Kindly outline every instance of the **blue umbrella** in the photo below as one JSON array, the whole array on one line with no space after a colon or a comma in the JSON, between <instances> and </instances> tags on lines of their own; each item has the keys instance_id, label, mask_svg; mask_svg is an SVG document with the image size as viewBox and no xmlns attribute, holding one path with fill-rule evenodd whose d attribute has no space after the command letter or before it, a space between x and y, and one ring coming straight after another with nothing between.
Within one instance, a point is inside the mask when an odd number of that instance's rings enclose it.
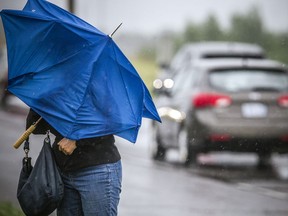
<instances>
[{"instance_id":1,"label":"blue umbrella","mask_svg":"<svg viewBox=\"0 0 288 216\"><path fill-rule=\"evenodd\" d=\"M19 98L40 115L51 125L65 137L75 140L112 134L116 135L135 143L142 120L142 116L161 122L160 118L147 88L135 69L109 35L103 33L96 28L70 13L49 2L42 0L28 0L23 10L2 10L1 15L6 37L8 56L8 90Z\"/></svg>"}]
</instances>

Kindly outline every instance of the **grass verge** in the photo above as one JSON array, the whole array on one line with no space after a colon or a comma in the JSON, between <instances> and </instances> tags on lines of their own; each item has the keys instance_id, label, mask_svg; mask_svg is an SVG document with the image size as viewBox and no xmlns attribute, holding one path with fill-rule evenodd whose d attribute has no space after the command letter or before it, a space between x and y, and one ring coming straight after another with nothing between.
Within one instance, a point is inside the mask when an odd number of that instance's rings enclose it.
<instances>
[{"instance_id":1,"label":"grass verge","mask_svg":"<svg viewBox=\"0 0 288 216\"><path fill-rule=\"evenodd\" d=\"M0 202L0 216L25 216L22 211L14 206L9 202Z\"/></svg>"},{"instance_id":2,"label":"grass verge","mask_svg":"<svg viewBox=\"0 0 288 216\"><path fill-rule=\"evenodd\" d=\"M134 58L130 60L132 61L131 62L143 80L150 92L152 91L153 82L156 76L157 72L157 63L156 65L155 61L141 58Z\"/></svg>"}]
</instances>

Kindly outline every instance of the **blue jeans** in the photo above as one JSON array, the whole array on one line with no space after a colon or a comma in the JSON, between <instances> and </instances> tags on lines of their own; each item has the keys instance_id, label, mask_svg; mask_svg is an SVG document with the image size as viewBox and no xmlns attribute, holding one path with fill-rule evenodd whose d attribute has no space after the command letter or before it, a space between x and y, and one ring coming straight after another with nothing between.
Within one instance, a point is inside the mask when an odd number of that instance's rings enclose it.
<instances>
[{"instance_id":1,"label":"blue jeans","mask_svg":"<svg viewBox=\"0 0 288 216\"><path fill-rule=\"evenodd\" d=\"M80 171L62 174L63 180L65 186L64 191L64 197L62 202L57 211L58 216L117 216L117 208L120 198L122 175L122 168L121 161L117 161L119 162L109 164L105 164L82 169Z\"/></svg>"}]
</instances>

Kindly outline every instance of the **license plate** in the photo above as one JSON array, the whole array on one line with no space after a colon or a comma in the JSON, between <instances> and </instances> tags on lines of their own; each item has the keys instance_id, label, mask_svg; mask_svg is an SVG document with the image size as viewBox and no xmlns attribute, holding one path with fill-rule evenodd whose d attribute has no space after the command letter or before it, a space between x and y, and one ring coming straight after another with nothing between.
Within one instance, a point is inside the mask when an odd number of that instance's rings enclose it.
<instances>
[{"instance_id":1,"label":"license plate","mask_svg":"<svg viewBox=\"0 0 288 216\"><path fill-rule=\"evenodd\" d=\"M243 104L242 105L242 113L243 117L248 118L262 118L267 117L268 110L266 105L265 105L261 103L245 103Z\"/></svg>"}]
</instances>

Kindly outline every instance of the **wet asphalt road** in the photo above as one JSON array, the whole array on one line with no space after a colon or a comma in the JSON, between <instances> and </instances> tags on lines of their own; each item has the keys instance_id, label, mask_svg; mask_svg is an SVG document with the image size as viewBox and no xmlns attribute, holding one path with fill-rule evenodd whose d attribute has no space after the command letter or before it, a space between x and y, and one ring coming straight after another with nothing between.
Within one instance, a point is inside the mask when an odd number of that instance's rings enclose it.
<instances>
[{"instance_id":1,"label":"wet asphalt road","mask_svg":"<svg viewBox=\"0 0 288 216\"><path fill-rule=\"evenodd\" d=\"M256 157L253 155L219 154L201 155L200 159L201 165L194 167L185 167L179 162L177 152L170 151L166 162L155 162L150 159L148 148L150 141L150 132L149 121L144 121L136 144L134 145L121 139L117 139L117 145L122 155L123 167L123 185L119 210L119 216L204 216L208 215L223 216L288 216L288 155L274 155L272 167L260 170L256 166ZM0 201L8 201L17 206L16 189L22 159L24 155L22 148L16 150L12 147L13 143L23 131L25 123L25 110L21 114L17 113L0 111ZM43 136L33 136L31 140L31 150L30 154L35 160L39 152Z\"/></svg>"}]
</instances>

